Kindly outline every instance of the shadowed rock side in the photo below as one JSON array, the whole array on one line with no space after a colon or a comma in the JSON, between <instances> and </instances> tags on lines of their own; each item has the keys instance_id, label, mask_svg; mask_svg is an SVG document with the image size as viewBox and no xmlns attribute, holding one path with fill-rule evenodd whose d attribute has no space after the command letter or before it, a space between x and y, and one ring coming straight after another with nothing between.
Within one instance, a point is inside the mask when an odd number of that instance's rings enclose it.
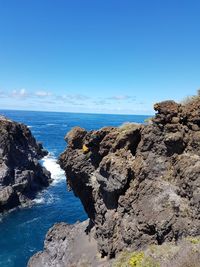
<instances>
[{"instance_id":1,"label":"shadowed rock side","mask_svg":"<svg viewBox=\"0 0 200 267\"><path fill-rule=\"evenodd\" d=\"M60 156L59 163L65 171L68 185L80 199L90 219L90 226L94 225L93 229L100 253L104 256L113 257L119 252L127 248L135 250L150 244L161 244L166 241L177 241L183 237L200 235L200 103L199 99L188 105L181 105L171 101L160 102L154 106L157 113L148 125L126 124L118 128L108 127L95 131L88 132L82 128L76 127L67 134L66 139L68 146L65 152Z\"/></svg>"},{"instance_id":2,"label":"shadowed rock side","mask_svg":"<svg viewBox=\"0 0 200 267\"><path fill-rule=\"evenodd\" d=\"M0 115L0 212L2 212L27 203L33 198L36 192L44 187L49 185L50 181L50 173L39 164L38 160L48 154L43 148L41 144L36 142L35 138L32 135L28 127L22 124L14 122Z\"/></svg>"}]
</instances>

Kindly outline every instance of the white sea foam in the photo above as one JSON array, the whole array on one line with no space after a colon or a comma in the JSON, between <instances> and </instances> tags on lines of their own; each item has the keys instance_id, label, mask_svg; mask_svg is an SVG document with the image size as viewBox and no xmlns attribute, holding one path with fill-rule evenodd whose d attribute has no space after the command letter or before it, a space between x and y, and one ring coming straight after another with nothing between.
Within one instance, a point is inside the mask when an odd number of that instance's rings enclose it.
<instances>
[{"instance_id":1,"label":"white sea foam","mask_svg":"<svg viewBox=\"0 0 200 267\"><path fill-rule=\"evenodd\" d=\"M44 190L38 193L36 197L33 201L33 203L38 205L45 204L50 204L54 202L55 198L51 193L49 193L47 189Z\"/></svg>"},{"instance_id":2,"label":"white sea foam","mask_svg":"<svg viewBox=\"0 0 200 267\"><path fill-rule=\"evenodd\" d=\"M43 159L43 165L49 172L50 170L52 181L53 179L53 183L52 184L54 185L59 182L63 180L65 180L65 175L63 170L62 170L57 162L56 158L52 155L50 154L46 156Z\"/></svg>"},{"instance_id":3,"label":"white sea foam","mask_svg":"<svg viewBox=\"0 0 200 267\"><path fill-rule=\"evenodd\" d=\"M53 154L49 154L43 158L41 162L42 165L49 171L50 171L52 180L51 186L54 186L65 179L64 171L62 170L57 162L57 161ZM56 196L50 192L48 191L50 190L46 189L41 192L37 194L37 197L32 202L38 205L44 204L51 204L55 201L58 200L58 196Z\"/></svg>"},{"instance_id":4,"label":"white sea foam","mask_svg":"<svg viewBox=\"0 0 200 267\"><path fill-rule=\"evenodd\" d=\"M27 127L29 128L33 128L33 126L28 125Z\"/></svg>"},{"instance_id":5,"label":"white sea foam","mask_svg":"<svg viewBox=\"0 0 200 267\"><path fill-rule=\"evenodd\" d=\"M45 198L43 196L39 195L32 201L36 204L41 204L45 203Z\"/></svg>"},{"instance_id":6,"label":"white sea foam","mask_svg":"<svg viewBox=\"0 0 200 267\"><path fill-rule=\"evenodd\" d=\"M59 197L55 195L51 194L48 194L46 197L46 202L47 204L51 204L60 199L59 198Z\"/></svg>"},{"instance_id":7,"label":"white sea foam","mask_svg":"<svg viewBox=\"0 0 200 267\"><path fill-rule=\"evenodd\" d=\"M59 197L58 196L53 194L54 193L51 193L47 190L43 190L42 192L38 193L36 198L33 201L33 203L39 205L44 204L48 204L48 205L53 203L58 200L59 200Z\"/></svg>"}]
</instances>

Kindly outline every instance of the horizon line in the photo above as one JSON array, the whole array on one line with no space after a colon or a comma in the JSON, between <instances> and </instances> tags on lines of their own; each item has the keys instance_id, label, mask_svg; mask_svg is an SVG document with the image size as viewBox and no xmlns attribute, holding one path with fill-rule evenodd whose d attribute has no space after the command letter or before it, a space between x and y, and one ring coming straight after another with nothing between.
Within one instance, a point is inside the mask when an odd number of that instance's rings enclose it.
<instances>
[{"instance_id":1,"label":"horizon line","mask_svg":"<svg viewBox=\"0 0 200 267\"><path fill-rule=\"evenodd\" d=\"M40 112L57 113L62 113L79 114L85 114L102 115L111 115L128 116L151 116L156 114L137 114L121 113L106 113L90 112L80 112L64 111L59 111L47 110L49 111L41 110L34 110L18 109L7 109L5 108L1 109L0 107L0 111L19 111L36 112Z\"/></svg>"}]
</instances>

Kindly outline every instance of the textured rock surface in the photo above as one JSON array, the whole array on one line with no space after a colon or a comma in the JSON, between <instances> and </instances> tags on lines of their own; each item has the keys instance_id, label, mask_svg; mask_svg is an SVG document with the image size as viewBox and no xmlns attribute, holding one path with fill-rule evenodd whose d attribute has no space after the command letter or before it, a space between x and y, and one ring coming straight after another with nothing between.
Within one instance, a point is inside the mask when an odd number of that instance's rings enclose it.
<instances>
[{"instance_id":1,"label":"textured rock surface","mask_svg":"<svg viewBox=\"0 0 200 267\"><path fill-rule=\"evenodd\" d=\"M12 121L4 117L0 116L0 213L26 203L33 198L36 192L44 187L49 185L50 179L50 173L39 164L38 160L45 156L47 153L43 148L41 144L37 143L27 126Z\"/></svg>"},{"instance_id":2,"label":"textured rock surface","mask_svg":"<svg viewBox=\"0 0 200 267\"><path fill-rule=\"evenodd\" d=\"M149 125L127 124L118 128L108 127L95 131L88 132L78 127L74 128L66 137L68 144L66 151L61 155L59 160L61 167L65 170L69 187L73 190L76 196L80 198L92 224L100 253L112 257L117 253L127 248L135 250L150 244L161 244L167 241L177 241L183 237L200 235L200 102L199 98L191 104L183 106L172 101L161 102L155 105L156 114Z\"/></svg>"},{"instance_id":3,"label":"textured rock surface","mask_svg":"<svg viewBox=\"0 0 200 267\"><path fill-rule=\"evenodd\" d=\"M114 260L111 266L114 267L130 267L134 266L143 267L200 267L200 237L192 238L188 237L183 239L176 244L170 242L166 242L161 245L151 245L147 247L144 251L124 251L118 255L117 259Z\"/></svg>"},{"instance_id":4,"label":"textured rock surface","mask_svg":"<svg viewBox=\"0 0 200 267\"><path fill-rule=\"evenodd\" d=\"M78 223L74 225L68 225L65 223L59 223L54 225L47 233L44 245L44 251L36 254L30 259L28 263L28 267L84 267L93 266L106 267L110 266L106 259L102 259L99 254L97 250L97 245L95 240L93 237L93 232L87 235L85 232L86 226L87 228L88 220L82 223Z\"/></svg>"}]
</instances>

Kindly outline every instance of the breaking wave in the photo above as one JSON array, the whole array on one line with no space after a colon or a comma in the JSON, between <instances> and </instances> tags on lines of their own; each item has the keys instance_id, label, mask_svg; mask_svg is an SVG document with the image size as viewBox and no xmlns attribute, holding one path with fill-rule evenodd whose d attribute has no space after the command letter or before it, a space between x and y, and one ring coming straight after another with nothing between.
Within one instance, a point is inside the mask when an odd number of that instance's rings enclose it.
<instances>
[{"instance_id":1,"label":"breaking wave","mask_svg":"<svg viewBox=\"0 0 200 267\"><path fill-rule=\"evenodd\" d=\"M62 170L57 162L57 160L52 154L48 154L48 155L44 157L42 161L42 165L49 171L50 171L52 180L53 180L52 185L54 185L61 181L65 180L65 174L63 170Z\"/></svg>"},{"instance_id":2,"label":"breaking wave","mask_svg":"<svg viewBox=\"0 0 200 267\"><path fill-rule=\"evenodd\" d=\"M57 162L57 160L53 154L48 154L48 155L44 157L41 161L41 163L51 174L52 182L50 186L54 186L61 182L65 180L65 175L63 170L62 170ZM59 199L58 195L51 192L53 190L48 190L51 188L48 188L38 193L36 198L33 201L33 203L40 205L45 204L51 204L57 200Z\"/></svg>"},{"instance_id":3,"label":"breaking wave","mask_svg":"<svg viewBox=\"0 0 200 267\"><path fill-rule=\"evenodd\" d=\"M61 169L59 163L58 165L57 160L52 154L48 154L48 155L44 157L42 161L42 165L49 171L50 171L52 180L53 180L53 185L61 181L65 180L65 172Z\"/></svg>"}]
</instances>

